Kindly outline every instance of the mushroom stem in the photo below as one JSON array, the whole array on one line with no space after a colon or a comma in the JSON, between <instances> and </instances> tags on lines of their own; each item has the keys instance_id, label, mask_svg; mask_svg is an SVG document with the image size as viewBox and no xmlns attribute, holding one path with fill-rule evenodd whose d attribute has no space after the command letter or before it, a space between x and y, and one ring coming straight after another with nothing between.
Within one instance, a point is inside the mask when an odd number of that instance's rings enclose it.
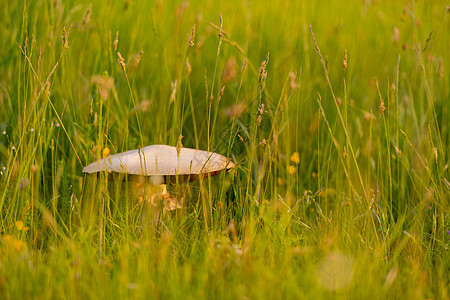
<instances>
[{"instance_id":1,"label":"mushroom stem","mask_svg":"<svg viewBox=\"0 0 450 300\"><path fill-rule=\"evenodd\" d=\"M145 177L140 176L131 182L132 198L137 200L137 205L144 205L144 210L141 217L143 222L151 220L156 225L159 221L161 214L167 211L170 211L181 208L185 197L179 198L170 194L167 190L167 185L161 183L159 184L149 183L145 181Z\"/></svg>"},{"instance_id":2,"label":"mushroom stem","mask_svg":"<svg viewBox=\"0 0 450 300\"><path fill-rule=\"evenodd\" d=\"M151 183L147 182L145 176L134 176L130 178L130 200L135 203L136 208L140 206L143 208L141 218L142 222L150 221L154 223L155 226L158 222L162 208L164 196L163 195L167 193L166 185L159 182Z\"/></svg>"}]
</instances>

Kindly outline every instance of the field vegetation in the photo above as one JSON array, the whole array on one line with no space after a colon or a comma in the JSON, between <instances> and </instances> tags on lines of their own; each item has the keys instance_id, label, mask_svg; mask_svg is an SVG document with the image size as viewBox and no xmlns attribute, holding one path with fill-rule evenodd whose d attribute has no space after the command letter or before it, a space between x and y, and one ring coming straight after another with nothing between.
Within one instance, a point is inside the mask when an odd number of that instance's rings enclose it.
<instances>
[{"instance_id":1,"label":"field vegetation","mask_svg":"<svg viewBox=\"0 0 450 300\"><path fill-rule=\"evenodd\" d=\"M242 1L91 1L3 1L0 13L0 253L0 299L188 298L259 299L349 298L358 299L448 299L450 279L450 178L449 173L450 9L446 1ZM142 199L134 197L132 185L108 174L86 175L81 171L85 165L108 155L156 143L214 151L232 159L236 168L202 180L169 186L170 192L184 198L183 208L164 212L156 226L146 215Z\"/></svg>"}]
</instances>

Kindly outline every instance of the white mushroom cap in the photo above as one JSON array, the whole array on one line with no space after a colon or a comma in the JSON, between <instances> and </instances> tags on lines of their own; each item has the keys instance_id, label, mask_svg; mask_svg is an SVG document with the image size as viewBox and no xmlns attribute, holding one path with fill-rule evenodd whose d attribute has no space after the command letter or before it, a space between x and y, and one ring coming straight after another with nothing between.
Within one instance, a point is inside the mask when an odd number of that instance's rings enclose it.
<instances>
[{"instance_id":1,"label":"white mushroom cap","mask_svg":"<svg viewBox=\"0 0 450 300\"><path fill-rule=\"evenodd\" d=\"M108 171L138 175L151 176L155 175L159 176L174 175L189 175L213 173L232 168L235 166L233 162L220 154L199 150L187 148L181 148L178 156L176 147L164 145L152 145L140 149L132 150L112 155L88 165L82 171L86 173L92 173L104 171Z\"/></svg>"}]
</instances>

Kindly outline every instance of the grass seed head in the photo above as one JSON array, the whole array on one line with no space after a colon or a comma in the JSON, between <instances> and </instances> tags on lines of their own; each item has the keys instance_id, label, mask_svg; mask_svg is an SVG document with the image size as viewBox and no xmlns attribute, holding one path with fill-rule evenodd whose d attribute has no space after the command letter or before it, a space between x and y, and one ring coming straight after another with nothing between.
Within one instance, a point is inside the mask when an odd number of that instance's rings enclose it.
<instances>
[{"instance_id":1,"label":"grass seed head","mask_svg":"<svg viewBox=\"0 0 450 300\"><path fill-rule=\"evenodd\" d=\"M117 52L118 57L118 61L123 71L126 72L126 66L123 58L120 52Z\"/></svg>"},{"instance_id":2,"label":"grass seed head","mask_svg":"<svg viewBox=\"0 0 450 300\"><path fill-rule=\"evenodd\" d=\"M108 99L110 90L111 90L114 84L114 80L113 78L108 76L109 75L93 75L91 78L91 83L97 85L99 94L101 100L105 100ZM92 101L91 103L91 111L92 109ZM92 115L92 113L90 110L90 115Z\"/></svg>"},{"instance_id":3,"label":"grass seed head","mask_svg":"<svg viewBox=\"0 0 450 300\"><path fill-rule=\"evenodd\" d=\"M93 109L93 98L91 98L91 100L89 112L89 118L91 118L94 112Z\"/></svg>"},{"instance_id":4,"label":"grass seed head","mask_svg":"<svg viewBox=\"0 0 450 300\"><path fill-rule=\"evenodd\" d=\"M265 59L261 64L259 71L259 83L261 86L264 82L267 76L267 74L266 67L267 63Z\"/></svg>"},{"instance_id":5,"label":"grass seed head","mask_svg":"<svg viewBox=\"0 0 450 300\"><path fill-rule=\"evenodd\" d=\"M150 102L151 104L150 100L147 99L142 101L141 102L139 106L141 110L142 111L144 112L148 110L150 106Z\"/></svg>"},{"instance_id":6,"label":"grass seed head","mask_svg":"<svg viewBox=\"0 0 450 300\"><path fill-rule=\"evenodd\" d=\"M438 164L438 150L435 146L433 149L433 154L435 159L435 163Z\"/></svg>"},{"instance_id":7,"label":"grass seed head","mask_svg":"<svg viewBox=\"0 0 450 300\"><path fill-rule=\"evenodd\" d=\"M63 27L63 33L62 38L63 46L64 50L67 50L69 47L69 38L68 38L70 30L70 26L69 29L69 31L66 30L66 27Z\"/></svg>"},{"instance_id":8,"label":"grass seed head","mask_svg":"<svg viewBox=\"0 0 450 300\"><path fill-rule=\"evenodd\" d=\"M225 88L225 84L224 86L221 87L223 88L221 88L217 104L218 105L224 93Z\"/></svg>"},{"instance_id":9,"label":"grass seed head","mask_svg":"<svg viewBox=\"0 0 450 300\"><path fill-rule=\"evenodd\" d=\"M379 109L380 113L380 117L382 117L383 114L386 109L385 104L384 106L384 101L382 100L380 104L380 108Z\"/></svg>"},{"instance_id":10,"label":"grass seed head","mask_svg":"<svg viewBox=\"0 0 450 300\"><path fill-rule=\"evenodd\" d=\"M177 80L171 82L171 91L170 102L174 102L176 98L177 84Z\"/></svg>"},{"instance_id":11,"label":"grass seed head","mask_svg":"<svg viewBox=\"0 0 450 300\"><path fill-rule=\"evenodd\" d=\"M265 87L265 83L267 76L267 70L266 70L269 60L269 54L271 53L268 53L265 60L262 62L259 71L259 82L261 90Z\"/></svg>"},{"instance_id":12,"label":"grass seed head","mask_svg":"<svg viewBox=\"0 0 450 300\"><path fill-rule=\"evenodd\" d=\"M118 32L117 30L115 39L113 43L115 53L117 50L118 44L119 34L119 30Z\"/></svg>"},{"instance_id":13,"label":"grass seed head","mask_svg":"<svg viewBox=\"0 0 450 300\"><path fill-rule=\"evenodd\" d=\"M237 75L237 65L235 57L232 57L227 60L227 61L224 69L221 76L221 80L223 83L227 83L234 79Z\"/></svg>"},{"instance_id":14,"label":"grass seed head","mask_svg":"<svg viewBox=\"0 0 450 300\"><path fill-rule=\"evenodd\" d=\"M400 33L398 27L394 27L393 30L393 34L392 38L394 43L397 44L399 41L400 37Z\"/></svg>"},{"instance_id":15,"label":"grass seed head","mask_svg":"<svg viewBox=\"0 0 450 300\"><path fill-rule=\"evenodd\" d=\"M402 154L402 151L396 146L394 146L395 150L396 153L398 158L401 158Z\"/></svg>"},{"instance_id":16,"label":"grass seed head","mask_svg":"<svg viewBox=\"0 0 450 300\"><path fill-rule=\"evenodd\" d=\"M278 147L278 130L274 130L272 134L272 139L274 147L276 150Z\"/></svg>"},{"instance_id":17,"label":"grass seed head","mask_svg":"<svg viewBox=\"0 0 450 300\"><path fill-rule=\"evenodd\" d=\"M141 57L144 52L143 49L141 49L137 57L136 62L136 67L137 67L140 61Z\"/></svg>"},{"instance_id":18,"label":"grass seed head","mask_svg":"<svg viewBox=\"0 0 450 300\"><path fill-rule=\"evenodd\" d=\"M259 128L262 121L262 115L263 115L265 111L264 110L264 105L262 102L260 106L258 109L257 113L257 117L256 121L257 123L257 125Z\"/></svg>"},{"instance_id":19,"label":"grass seed head","mask_svg":"<svg viewBox=\"0 0 450 300\"><path fill-rule=\"evenodd\" d=\"M241 68L242 73L244 73L247 67L247 59L246 57L243 61Z\"/></svg>"},{"instance_id":20,"label":"grass seed head","mask_svg":"<svg viewBox=\"0 0 450 300\"><path fill-rule=\"evenodd\" d=\"M292 91L296 89L299 85L297 84L296 79L297 75L296 72L291 72L289 73L290 83L290 88Z\"/></svg>"},{"instance_id":21,"label":"grass seed head","mask_svg":"<svg viewBox=\"0 0 450 300\"><path fill-rule=\"evenodd\" d=\"M231 106L224 109L223 108L222 114L232 119L234 119L238 118L244 113L246 109L246 105L242 102L240 103L234 104Z\"/></svg>"},{"instance_id":22,"label":"grass seed head","mask_svg":"<svg viewBox=\"0 0 450 300\"><path fill-rule=\"evenodd\" d=\"M47 81L45 84L44 90L46 95L50 96L51 94L51 86L50 81ZM47 97L43 99L45 99L45 102L48 98Z\"/></svg>"},{"instance_id":23,"label":"grass seed head","mask_svg":"<svg viewBox=\"0 0 450 300\"><path fill-rule=\"evenodd\" d=\"M195 29L196 25L194 23L189 40L189 47L193 48L191 47L193 47L195 43L194 44L195 38Z\"/></svg>"},{"instance_id":24,"label":"grass seed head","mask_svg":"<svg viewBox=\"0 0 450 300\"><path fill-rule=\"evenodd\" d=\"M184 135L180 134L177 141L176 149L177 153L177 157L179 157L182 146L183 148L182 141L183 136Z\"/></svg>"},{"instance_id":25,"label":"grass seed head","mask_svg":"<svg viewBox=\"0 0 450 300\"><path fill-rule=\"evenodd\" d=\"M348 66L347 57L347 50L346 48L344 52L343 67L343 71L347 71L346 70Z\"/></svg>"},{"instance_id":26,"label":"grass seed head","mask_svg":"<svg viewBox=\"0 0 450 300\"><path fill-rule=\"evenodd\" d=\"M390 269L385 278L385 282L384 286L386 290L390 288L394 282L397 277L399 269L398 266L395 266Z\"/></svg>"},{"instance_id":27,"label":"grass seed head","mask_svg":"<svg viewBox=\"0 0 450 300\"><path fill-rule=\"evenodd\" d=\"M133 74L136 70L138 66L141 59L143 53L144 53L143 49L141 49L139 53L135 54L132 55L129 61L128 68L128 72L129 74Z\"/></svg>"},{"instance_id":28,"label":"grass seed head","mask_svg":"<svg viewBox=\"0 0 450 300\"><path fill-rule=\"evenodd\" d=\"M366 112L363 117L365 121L370 121L372 118L373 117L371 113L370 112Z\"/></svg>"},{"instance_id":29,"label":"grass seed head","mask_svg":"<svg viewBox=\"0 0 450 300\"><path fill-rule=\"evenodd\" d=\"M92 10L92 4L90 4L87 9L83 17L81 25L82 28L86 28L89 24L91 20Z\"/></svg>"},{"instance_id":30,"label":"grass seed head","mask_svg":"<svg viewBox=\"0 0 450 300\"><path fill-rule=\"evenodd\" d=\"M176 13L178 17L181 17L188 8L189 6L189 2L187 1L183 1L178 7Z\"/></svg>"}]
</instances>

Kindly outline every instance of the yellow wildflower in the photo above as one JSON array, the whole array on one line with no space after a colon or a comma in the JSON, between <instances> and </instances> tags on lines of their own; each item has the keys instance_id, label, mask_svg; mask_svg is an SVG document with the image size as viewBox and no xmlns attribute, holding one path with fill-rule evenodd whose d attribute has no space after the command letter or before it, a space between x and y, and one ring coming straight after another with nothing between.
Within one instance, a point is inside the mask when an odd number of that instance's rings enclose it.
<instances>
[{"instance_id":1,"label":"yellow wildflower","mask_svg":"<svg viewBox=\"0 0 450 300\"><path fill-rule=\"evenodd\" d=\"M103 158L107 157L110 153L110 149L108 147L104 147L102 151L102 154Z\"/></svg>"},{"instance_id":2,"label":"yellow wildflower","mask_svg":"<svg viewBox=\"0 0 450 300\"><path fill-rule=\"evenodd\" d=\"M299 164L300 162L300 157L298 152L295 152L291 155L290 160L296 164Z\"/></svg>"},{"instance_id":3,"label":"yellow wildflower","mask_svg":"<svg viewBox=\"0 0 450 300\"><path fill-rule=\"evenodd\" d=\"M297 168L295 166L289 165L287 168L289 174L292 175L297 171Z\"/></svg>"},{"instance_id":4,"label":"yellow wildflower","mask_svg":"<svg viewBox=\"0 0 450 300\"><path fill-rule=\"evenodd\" d=\"M20 231L24 229L24 222L20 220L16 221L15 224L16 228Z\"/></svg>"}]
</instances>

